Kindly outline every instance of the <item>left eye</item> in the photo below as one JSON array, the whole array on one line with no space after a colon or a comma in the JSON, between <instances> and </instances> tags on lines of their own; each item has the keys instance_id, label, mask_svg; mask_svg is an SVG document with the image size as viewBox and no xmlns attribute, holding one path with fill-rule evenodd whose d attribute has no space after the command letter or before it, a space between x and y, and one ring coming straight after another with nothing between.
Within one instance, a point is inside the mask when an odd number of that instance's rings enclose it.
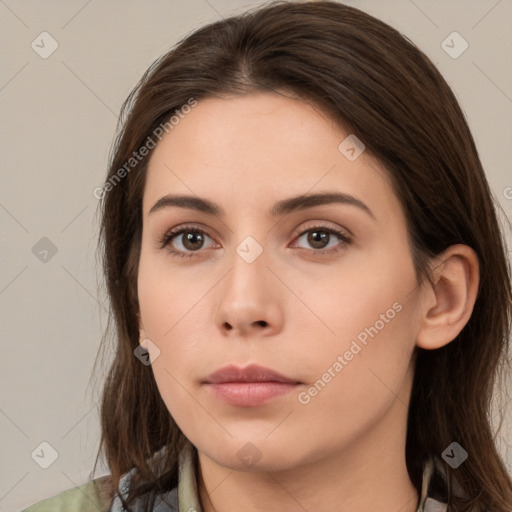
<instances>
[{"instance_id":1,"label":"left eye","mask_svg":"<svg viewBox=\"0 0 512 512\"><path fill-rule=\"evenodd\" d=\"M331 240L333 235L339 239L343 243L339 244L334 244L334 247L350 243L350 238L343 233L333 228L328 227L318 226L306 230L300 234L297 240L305 236L308 244L313 247L315 252L322 251L328 247L329 247L329 250L323 252L330 252L331 247L328 246L328 245Z\"/></svg>"}]
</instances>

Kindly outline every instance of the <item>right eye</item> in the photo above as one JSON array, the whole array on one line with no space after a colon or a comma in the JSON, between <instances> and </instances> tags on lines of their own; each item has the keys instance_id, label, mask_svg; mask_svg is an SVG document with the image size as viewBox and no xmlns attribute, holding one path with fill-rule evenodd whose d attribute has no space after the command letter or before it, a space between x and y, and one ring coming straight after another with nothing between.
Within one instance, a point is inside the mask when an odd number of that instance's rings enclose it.
<instances>
[{"instance_id":1,"label":"right eye","mask_svg":"<svg viewBox=\"0 0 512 512\"><path fill-rule=\"evenodd\" d=\"M159 241L161 249L166 248L174 256L188 257L188 258L192 257L194 252L199 252L203 247L205 242L205 238L210 238L206 232L196 227L179 226L179 228L175 228L164 235ZM175 240L180 241L181 247L176 248L174 244Z\"/></svg>"}]
</instances>

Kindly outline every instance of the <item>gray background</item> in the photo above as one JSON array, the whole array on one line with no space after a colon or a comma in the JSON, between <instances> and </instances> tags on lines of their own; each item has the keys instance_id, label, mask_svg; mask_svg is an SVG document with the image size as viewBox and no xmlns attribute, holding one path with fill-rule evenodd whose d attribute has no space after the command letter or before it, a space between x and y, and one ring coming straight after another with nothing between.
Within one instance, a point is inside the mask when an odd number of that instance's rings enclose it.
<instances>
[{"instance_id":1,"label":"gray background","mask_svg":"<svg viewBox=\"0 0 512 512\"><path fill-rule=\"evenodd\" d=\"M98 226L94 188L102 184L121 103L151 62L196 27L262 3L232 0L72 1L28 1L0 0L0 52L1 176L0 199L0 305L3 357L0 379L0 511L14 511L88 480L99 441L98 410L99 389L87 386L105 320L100 270L94 259ZM510 64L512 44L512 0L447 1L407 0L359 0L346 2L380 18L405 34L433 60L454 90L466 114L496 198L510 219L512 210L512 141L512 70ZM512 468L510 405L507 419L498 443L511 472ZM461 50L462 41L454 39L451 57L441 43L455 30L470 44L466 51L455 59L452 54ZM31 46L33 41L47 52L51 41L40 33L46 31L58 42L58 49L45 60ZM50 462L51 450L38 448L46 440L59 454L54 463L44 470L31 456L35 449L39 463ZM108 472L102 466L95 476Z\"/></svg>"}]
</instances>

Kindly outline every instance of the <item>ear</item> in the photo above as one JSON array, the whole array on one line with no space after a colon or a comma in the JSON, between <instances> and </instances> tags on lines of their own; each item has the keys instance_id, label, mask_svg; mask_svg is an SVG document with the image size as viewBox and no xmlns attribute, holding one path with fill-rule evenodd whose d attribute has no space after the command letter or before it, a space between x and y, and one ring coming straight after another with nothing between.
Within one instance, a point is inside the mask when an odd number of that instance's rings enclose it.
<instances>
[{"instance_id":1,"label":"ear","mask_svg":"<svg viewBox=\"0 0 512 512\"><path fill-rule=\"evenodd\" d=\"M138 314L137 312L137 319L139 327L139 343L144 349L148 351L148 342L146 334L142 320L139 312Z\"/></svg>"},{"instance_id":2,"label":"ear","mask_svg":"<svg viewBox=\"0 0 512 512\"><path fill-rule=\"evenodd\" d=\"M467 245L457 244L450 247L434 260L432 267L432 284L427 281L424 286L424 293L421 310L420 325L416 344L421 348L430 350L442 347L455 339L462 330L471 316L478 292L479 280L479 267L478 258L474 250Z\"/></svg>"}]
</instances>

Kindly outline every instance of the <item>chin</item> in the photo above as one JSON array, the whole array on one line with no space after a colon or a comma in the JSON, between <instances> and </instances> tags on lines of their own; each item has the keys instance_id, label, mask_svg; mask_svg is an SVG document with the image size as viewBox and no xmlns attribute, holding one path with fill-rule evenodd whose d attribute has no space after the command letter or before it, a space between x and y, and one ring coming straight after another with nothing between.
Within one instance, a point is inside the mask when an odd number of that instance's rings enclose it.
<instances>
[{"instance_id":1,"label":"chin","mask_svg":"<svg viewBox=\"0 0 512 512\"><path fill-rule=\"evenodd\" d=\"M195 445L199 451L218 464L227 468L238 471L261 472L275 472L290 469L304 462L307 455L307 449L304 444L295 442L291 443L289 437L287 442L276 439L272 440L258 437L250 438L247 434L241 439L225 439L214 442L202 442ZM300 445L301 451L296 450Z\"/></svg>"}]
</instances>

